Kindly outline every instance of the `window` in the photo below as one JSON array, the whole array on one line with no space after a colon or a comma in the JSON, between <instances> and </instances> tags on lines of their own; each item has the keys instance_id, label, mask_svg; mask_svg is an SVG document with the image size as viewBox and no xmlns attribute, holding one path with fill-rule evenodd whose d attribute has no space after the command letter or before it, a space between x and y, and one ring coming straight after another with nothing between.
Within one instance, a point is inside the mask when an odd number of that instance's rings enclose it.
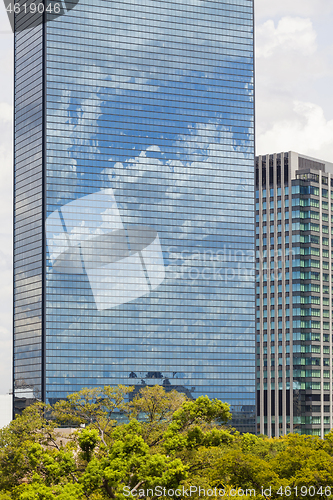
<instances>
[{"instance_id":1,"label":"window","mask_svg":"<svg viewBox=\"0 0 333 500\"><path fill-rule=\"evenodd\" d=\"M317 424L317 425L321 424L321 417L319 416L306 416L305 419L305 424ZM319 390L320 390L320 383L306 383L306 389ZM321 433L317 434L320 435L320 434Z\"/></svg>"},{"instance_id":2,"label":"window","mask_svg":"<svg viewBox=\"0 0 333 500\"><path fill-rule=\"evenodd\" d=\"M310 186L302 186L301 189L301 193L306 194L312 194L316 196L319 196L319 189L318 187Z\"/></svg>"},{"instance_id":3,"label":"window","mask_svg":"<svg viewBox=\"0 0 333 500\"><path fill-rule=\"evenodd\" d=\"M312 219L316 219L319 220L320 216L319 212L311 211L310 212L310 216Z\"/></svg>"},{"instance_id":4,"label":"window","mask_svg":"<svg viewBox=\"0 0 333 500\"><path fill-rule=\"evenodd\" d=\"M305 375L306 377L315 378L319 378L321 377L321 373L320 370L306 370L306 375Z\"/></svg>"}]
</instances>

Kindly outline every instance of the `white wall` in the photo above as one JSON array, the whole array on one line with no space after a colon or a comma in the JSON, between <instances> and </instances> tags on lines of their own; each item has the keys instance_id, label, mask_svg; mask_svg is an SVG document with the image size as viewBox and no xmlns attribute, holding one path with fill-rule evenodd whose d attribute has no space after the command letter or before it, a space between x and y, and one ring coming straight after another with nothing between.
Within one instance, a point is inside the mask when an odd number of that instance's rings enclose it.
<instances>
[{"instance_id":1,"label":"white wall","mask_svg":"<svg viewBox=\"0 0 333 500\"><path fill-rule=\"evenodd\" d=\"M0 428L1 428L9 424L12 419L12 395L0 395Z\"/></svg>"}]
</instances>

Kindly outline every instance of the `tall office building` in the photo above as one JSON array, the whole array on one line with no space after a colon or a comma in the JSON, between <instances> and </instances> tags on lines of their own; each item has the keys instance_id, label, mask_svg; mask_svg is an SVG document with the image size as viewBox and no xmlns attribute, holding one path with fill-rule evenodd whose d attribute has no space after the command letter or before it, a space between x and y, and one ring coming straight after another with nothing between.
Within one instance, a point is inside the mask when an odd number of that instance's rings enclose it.
<instances>
[{"instance_id":1,"label":"tall office building","mask_svg":"<svg viewBox=\"0 0 333 500\"><path fill-rule=\"evenodd\" d=\"M257 157L256 163L257 316L257 431L272 436L277 436L291 432L322 436L333 427L332 412L332 322L333 250L332 240L333 228L333 164L290 152Z\"/></svg>"},{"instance_id":2,"label":"tall office building","mask_svg":"<svg viewBox=\"0 0 333 500\"><path fill-rule=\"evenodd\" d=\"M253 271L254 214L253 0L164 0L81 0L71 9L62 4L62 15L30 29L28 13L16 18L15 51L15 166L14 387L17 409L37 397L51 403L85 386L132 384L136 391L148 384L161 384L168 390L173 387L193 398L205 394L231 403L237 426L250 430L255 426L255 292Z\"/></svg>"}]
</instances>

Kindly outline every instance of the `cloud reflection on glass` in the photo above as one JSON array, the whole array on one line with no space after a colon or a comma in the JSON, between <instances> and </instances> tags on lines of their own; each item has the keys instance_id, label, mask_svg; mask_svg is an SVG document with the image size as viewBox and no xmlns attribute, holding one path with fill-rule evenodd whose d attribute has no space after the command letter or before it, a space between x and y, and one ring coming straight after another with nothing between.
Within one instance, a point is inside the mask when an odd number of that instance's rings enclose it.
<instances>
[{"instance_id":1,"label":"cloud reflection on glass","mask_svg":"<svg viewBox=\"0 0 333 500\"><path fill-rule=\"evenodd\" d=\"M105 189L67 204L51 214L47 219L47 243L53 270L57 273L72 274L87 274L96 305L98 310L108 309L133 300L144 295L157 288L163 281L165 276L162 251L158 235L156 231L144 226L135 226L124 228L113 193L112 189Z\"/></svg>"}]
</instances>

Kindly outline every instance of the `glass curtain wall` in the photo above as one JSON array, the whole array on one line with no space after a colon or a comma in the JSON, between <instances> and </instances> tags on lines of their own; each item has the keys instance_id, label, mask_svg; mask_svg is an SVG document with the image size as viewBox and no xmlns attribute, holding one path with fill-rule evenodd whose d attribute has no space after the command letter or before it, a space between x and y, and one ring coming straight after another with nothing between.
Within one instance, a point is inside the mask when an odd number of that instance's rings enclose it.
<instances>
[{"instance_id":1,"label":"glass curtain wall","mask_svg":"<svg viewBox=\"0 0 333 500\"><path fill-rule=\"evenodd\" d=\"M42 153L43 146L42 107L43 92L42 49L42 26L15 33L15 125L14 134L15 140L14 163L14 274L13 286L14 290L14 316L13 327L14 331L13 360L15 411L19 411L31 402L42 397L42 298L43 228L43 194Z\"/></svg>"},{"instance_id":2,"label":"glass curtain wall","mask_svg":"<svg viewBox=\"0 0 333 500\"><path fill-rule=\"evenodd\" d=\"M209 1L201 2L190 0L167 1L143 0L129 1L81 0L73 9L45 25L46 56L45 60L46 152L45 160L46 202L46 254L45 325L46 399L51 402L85 386L126 384L135 386L135 391L146 385L158 383L168 389L175 388L194 398L205 393L231 403L237 422L249 430L254 424L255 385L254 360L255 339L254 335L253 218L254 161L253 42L253 2L248 0Z\"/></svg>"}]
</instances>

